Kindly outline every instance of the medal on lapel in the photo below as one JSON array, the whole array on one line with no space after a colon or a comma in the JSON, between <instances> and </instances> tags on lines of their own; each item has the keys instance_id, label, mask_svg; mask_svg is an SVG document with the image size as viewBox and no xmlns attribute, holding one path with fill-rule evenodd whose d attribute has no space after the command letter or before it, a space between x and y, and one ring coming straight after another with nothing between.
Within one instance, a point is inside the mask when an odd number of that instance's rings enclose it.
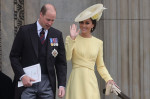
<instances>
[{"instance_id":1,"label":"medal on lapel","mask_svg":"<svg viewBox=\"0 0 150 99\"><path fill-rule=\"evenodd\" d=\"M58 54L58 53L56 49L55 48L52 52L52 54L55 58Z\"/></svg>"},{"instance_id":2,"label":"medal on lapel","mask_svg":"<svg viewBox=\"0 0 150 99\"><path fill-rule=\"evenodd\" d=\"M53 46L54 46L53 40L54 39L50 38L50 45Z\"/></svg>"},{"instance_id":3,"label":"medal on lapel","mask_svg":"<svg viewBox=\"0 0 150 99\"><path fill-rule=\"evenodd\" d=\"M58 38L50 38L50 45L53 46L58 46Z\"/></svg>"},{"instance_id":4,"label":"medal on lapel","mask_svg":"<svg viewBox=\"0 0 150 99\"><path fill-rule=\"evenodd\" d=\"M53 38L54 46L58 46L58 39L57 38Z\"/></svg>"}]
</instances>

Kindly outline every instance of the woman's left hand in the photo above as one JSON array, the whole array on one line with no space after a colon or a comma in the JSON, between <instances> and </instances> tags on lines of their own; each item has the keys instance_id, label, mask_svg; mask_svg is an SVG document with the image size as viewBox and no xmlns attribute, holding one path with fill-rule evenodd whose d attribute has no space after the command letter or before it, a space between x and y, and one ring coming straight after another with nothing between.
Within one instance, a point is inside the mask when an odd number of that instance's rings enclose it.
<instances>
[{"instance_id":1,"label":"woman's left hand","mask_svg":"<svg viewBox=\"0 0 150 99\"><path fill-rule=\"evenodd\" d=\"M117 94L121 92L121 91L117 85L113 80L109 80L106 85L106 94L108 95L112 92L116 94L117 95L119 95Z\"/></svg>"},{"instance_id":2,"label":"woman's left hand","mask_svg":"<svg viewBox=\"0 0 150 99\"><path fill-rule=\"evenodd\" d=\"M106 85L107 86L108 84L115 85L118 89L119 87L113 80L109 80Z\"/></svg>"}]
</instances>

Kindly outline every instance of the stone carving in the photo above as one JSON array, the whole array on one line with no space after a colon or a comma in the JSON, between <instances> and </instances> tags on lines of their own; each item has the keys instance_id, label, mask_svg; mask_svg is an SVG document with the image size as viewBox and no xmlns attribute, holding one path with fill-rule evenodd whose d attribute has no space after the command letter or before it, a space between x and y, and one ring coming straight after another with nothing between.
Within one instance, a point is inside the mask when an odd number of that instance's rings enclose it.
<instances>
[{"instance_id":1,"label":"stone carving","mask_svg":"<svg viewBox=\"0 0 150 99\"><path fill-rule=\"evenodd\" d=\"M20 26L24 25L24 0L14 0L14 30L15 36Z\"/></svg>"}]
</instances>

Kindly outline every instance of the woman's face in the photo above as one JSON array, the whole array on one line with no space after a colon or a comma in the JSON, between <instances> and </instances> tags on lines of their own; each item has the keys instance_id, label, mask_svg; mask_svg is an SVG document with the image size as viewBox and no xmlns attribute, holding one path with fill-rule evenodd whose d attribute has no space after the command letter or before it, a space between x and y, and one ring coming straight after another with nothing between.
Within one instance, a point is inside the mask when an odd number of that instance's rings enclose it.
<instances>
[{"instance_id":1,"label":"woman's face","mask_svg":"<svg viewBox=\"0 0 150 99\"><path fill-rule=\"evenodd\" d=\"M88 33L86 34L91 33L91 30L94 26L94 24L93 24L91 19L86 19L86 20L79 22L81 33Z\"/></svg>"}]
</instances>

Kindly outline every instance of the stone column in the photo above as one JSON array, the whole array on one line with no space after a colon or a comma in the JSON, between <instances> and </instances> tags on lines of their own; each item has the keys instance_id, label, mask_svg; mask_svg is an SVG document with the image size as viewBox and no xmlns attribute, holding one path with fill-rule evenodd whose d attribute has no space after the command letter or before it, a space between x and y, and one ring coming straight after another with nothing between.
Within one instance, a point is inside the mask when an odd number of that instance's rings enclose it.
<instances>
[{"instance_id":1,"label":"stone column","mask_svg":"<svg viewBox=\"0 0 150 99\"><path fill-rule=\"evenodd\" d=\"M4 73L12 78L13 78L13 73L12 69L10 65L9 55L12 44L14 37L14 1L12 0L1 0L1 24L0 22L1 26L1 44L0 42L1 46L0 49L1 49L0 51L2 55L2 57L0 54L1 60L1 62L0 62L2 66L1 69L3 73L4 71Z\"/></svg>"},{"instance_id":2,"label":"stone column","mask_svg":"<svg viewBox=\"0 0 150 99\"><path fill-rule=\"evenodd\" d=\"M150 32L149 34L150 28L149 29L150 23L150 13L148 9L150 9L150 1L148 0L104 0L104 5L108 8L105 12L104 17L104 55L106 64L110 70L111 75L124 93L130 96L131 99L148 99L150 91L150 81L149 77L150 73L149 63L150 57L150 44L149 46L150 38ZM111 96L105 98L111 99L115 99L115 95L111 95Z\"/></svg>"}]
</instances>

